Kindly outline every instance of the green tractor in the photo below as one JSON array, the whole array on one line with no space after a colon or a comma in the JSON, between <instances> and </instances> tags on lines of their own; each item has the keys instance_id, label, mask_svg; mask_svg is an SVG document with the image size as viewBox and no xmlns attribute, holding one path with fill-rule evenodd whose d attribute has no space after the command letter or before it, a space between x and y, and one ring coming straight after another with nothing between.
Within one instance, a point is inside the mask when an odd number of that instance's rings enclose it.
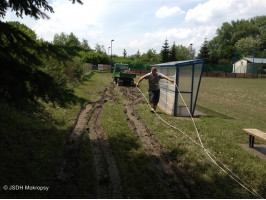
<instances>
[{"instance_id":1,"label":"green tractor","mask_svg":"<svg viewBox=\"0 0 266 200\"><path fill-rule=\"evenodd\" d=\"M133 86L134 84L134 78L136 78L136 74L131 72L129 68L128 64L124 64L116 63L114 66L114 68L112 76L114 83L120 85L118 86L124 85L128 85Z\"/></svg>"}]
</instances>

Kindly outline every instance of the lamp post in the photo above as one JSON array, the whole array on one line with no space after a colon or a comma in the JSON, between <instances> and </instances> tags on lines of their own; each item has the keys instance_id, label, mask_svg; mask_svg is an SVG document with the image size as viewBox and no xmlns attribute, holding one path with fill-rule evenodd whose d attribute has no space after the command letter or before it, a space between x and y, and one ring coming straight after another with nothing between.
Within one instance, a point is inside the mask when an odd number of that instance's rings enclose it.
<instances>
[{"instance_id":1,"label":"lamp post","mask_svg":"<svg viewBox=\"0 0 266 200\"><path fill-rule=\"evenodd\" d=\"M109 54L109 49L112 47L108 47L108 56Z\"/></svg>"},{"instance_id":2,"label":"lamp post","mask_svg":"<svg viewBox=\"0 0 266 200\"><path fill-rule=\"evenodd\" d=\"M190 54L191 59L193 59L192 47L193 45L191 42L190 47L190 52L191 56Z\"/></svg>"},{"instance_id":3,"label":"lamp post","mask_svg":"<svg viewBox=\"0 0 266 200\"><path fill-rule=\"evenodd\" d=\"M111 43L111 68L112 66L112 43L114 40L112 38Z\"/></svg>"}]
</instances>

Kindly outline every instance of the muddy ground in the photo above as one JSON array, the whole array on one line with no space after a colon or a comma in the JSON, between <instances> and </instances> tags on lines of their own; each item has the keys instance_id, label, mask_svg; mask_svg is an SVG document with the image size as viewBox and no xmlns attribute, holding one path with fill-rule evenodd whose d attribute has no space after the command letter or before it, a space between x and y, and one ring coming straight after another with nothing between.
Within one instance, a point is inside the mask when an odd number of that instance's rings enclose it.
<instances>
[{"instance_id":1,"label":"muddy ground","mask_svg":"<svg viewBox=\"0 0 266 200\"><path fill-rule=\"evenodd\" d=\"M49 193L48 197L60 197L63 193L65 198L71 198L71 189L75 182L75 169L78 162L80 146L82 135L85 129L87 130L89 135L94 161L97 184L96 198L123 198L123 189L119 172L115 159L110 150L106 135L101 126L101 121L104 108L107 101L112 101L117 102L115 91L115 87L118 87L112 83L103 92L101 100L93 104L88 104L85 109L80 112L75 126L66 143L62 160L59 163L55 174L52 186L53 190ZM126 114L129 128L134 132L141 142L147 154L151 157L154 164L165 185L171 198L192 198L189 188L189 185L193 185L193 181L188 176L187 178L186 173L180 166L180 162L157 140L155 135L148 129L137 113L137 105L140 103L145 103L143 96L135 87L127 87L119 86L119 90L119 94L124 96L126 100L124 106L124 113Z\"/></svg>"}]
</instances>

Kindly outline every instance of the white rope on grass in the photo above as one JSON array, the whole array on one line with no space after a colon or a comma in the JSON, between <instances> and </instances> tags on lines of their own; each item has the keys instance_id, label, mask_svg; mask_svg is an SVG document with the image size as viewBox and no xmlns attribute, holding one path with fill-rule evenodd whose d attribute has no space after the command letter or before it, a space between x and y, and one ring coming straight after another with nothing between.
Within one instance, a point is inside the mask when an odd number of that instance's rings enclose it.
<instances>
[{"instance_id":1,"label":"white rope on grass","mask_svg":"<svg viewBox=\"0 0 266 200\"><path fill-rule=\"evenodd\" d=\"M147 102L149 106L154 112L158 118L164 122L164 123L173 128L177 130L187 137L188 138L197 145L201 147L202 149L203 147L203 146L194 140L184 132L178 128L177 128L174 126L165 121L162 117L161 119L161 115L160 117L154 109L153 109L148 100L141 90L137 87L137 88L144 97Z\"/></svg>"},{"instance_id":2,"label":"white rope on grass","mask_svg":"<svg viewBox=\"0 0 266 200\"><path fill-rule=\"evenodd\" d=\"M144 97L146 100L149 106L154 112L159 119L169 126L177 130L187 137L188 138L194 143L203 149L207 155L215 165L219 168L242 187L252 194L258 198L264 199L263 198L262 196L261 196L249 186L241 179L236 175L217 158L206 149L203 144L199 133L193 117L190 111L189 110L187 105L184 100L182 95L181 94L177 85L175 83L175 85L180 96L191 118L197 134L200 143L199 143L194 140L184 132L183 131L167 122L159 116L157 112L153 109L148 100L141 90L137 87L137 88ZM217 161L221 164L218 164L216 161Z\"/></svg>"}]
</instances>

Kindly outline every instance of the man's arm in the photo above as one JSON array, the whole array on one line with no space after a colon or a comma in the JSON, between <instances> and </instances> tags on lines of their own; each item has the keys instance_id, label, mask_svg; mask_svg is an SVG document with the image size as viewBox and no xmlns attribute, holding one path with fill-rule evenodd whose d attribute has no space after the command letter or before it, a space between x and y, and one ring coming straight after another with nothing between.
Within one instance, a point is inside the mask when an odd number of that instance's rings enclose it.
<instances>
[{"instance_id":1,"label":"man's arm","mask_svg":"<svg viewBox=\"0 0 266 200\"><path fill-rule=\"evenodd\" d=\"M169 78L168 76L163 75L163 78L171 82L172 83L174 83L174 80Z\"/></svg>"},{"instance_id":2,"label":"man's arm","mask_svg":"<svg viewBox=\"0 0 266 200\"><path fill-rule=\"evenodd\" d=\"M142 76L138 81L136 84L137 88L140 84L140 83L144 78L144 76Z\"/></svg>"}]
</instances>

